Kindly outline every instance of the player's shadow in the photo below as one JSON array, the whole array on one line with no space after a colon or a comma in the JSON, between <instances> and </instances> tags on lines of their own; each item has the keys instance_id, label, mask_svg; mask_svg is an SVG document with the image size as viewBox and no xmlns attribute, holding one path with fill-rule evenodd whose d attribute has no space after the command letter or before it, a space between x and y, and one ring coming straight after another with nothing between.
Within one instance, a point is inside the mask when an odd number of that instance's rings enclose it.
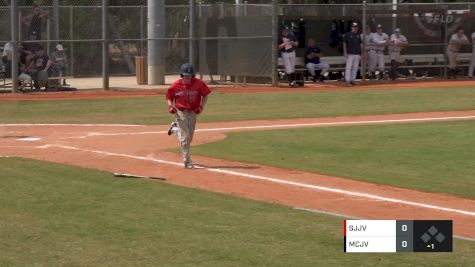
<instances>
[{"instance_id":1,"label":"player's shadow","mask_svg":"<svg viewBox=\"0 0 475 267\"><path fill-rule=\"evenodd\" d=\"M261 167L257 166L227 166L229 165L223 166L213 166L202 164L194 164L198 167L204 168L207 169L258 169Z\"/></svg>"}]
</instances>

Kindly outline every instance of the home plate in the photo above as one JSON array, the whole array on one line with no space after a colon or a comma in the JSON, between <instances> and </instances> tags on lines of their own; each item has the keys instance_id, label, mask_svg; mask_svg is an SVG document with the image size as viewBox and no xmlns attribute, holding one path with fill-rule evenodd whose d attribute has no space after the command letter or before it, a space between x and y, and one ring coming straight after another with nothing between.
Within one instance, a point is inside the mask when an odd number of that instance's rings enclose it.
<instances>
[{"instance_id":1,"label":"home plate","mask_svg":"<svg viewBox=\"0 0 475 267\"><path fill-rule=\"evenodd\" d=\"M23 138L19 138L16 140L21 141L38 141L42 139L38 137L21 137Z\"/></svg>"}]
</instances>

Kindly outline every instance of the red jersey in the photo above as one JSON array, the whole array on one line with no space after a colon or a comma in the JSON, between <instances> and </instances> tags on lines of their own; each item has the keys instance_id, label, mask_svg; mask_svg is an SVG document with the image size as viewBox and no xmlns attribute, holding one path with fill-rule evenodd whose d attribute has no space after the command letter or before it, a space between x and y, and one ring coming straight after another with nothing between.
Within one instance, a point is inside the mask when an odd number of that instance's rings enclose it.
<instances>
[{"instance_id":1,"label":"red jersey","mask_svg":"<svg viewBox=\"0 0 475 267\"><path fill-rule=\"evenodd\" d=\"M202 98L206 96L211 92L207 85L201 80L194 77L189 84L185 84L182 79L175 81L170 87L167 91L166 98L168 100L174 101L177 109L182 110L187 110L191 111L196 109L200 107L201 102Z\"/></svg>"}]
</instances>

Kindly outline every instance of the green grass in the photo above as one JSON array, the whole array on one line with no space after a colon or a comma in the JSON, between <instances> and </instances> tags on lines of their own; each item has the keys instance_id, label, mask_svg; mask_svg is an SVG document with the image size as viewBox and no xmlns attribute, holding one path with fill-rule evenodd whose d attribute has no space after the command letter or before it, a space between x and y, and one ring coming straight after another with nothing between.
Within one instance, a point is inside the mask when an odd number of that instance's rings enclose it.
<instances>
[{"instance_id":1,"label":"green grass","mask_svg":"<svg viewBox=\"0 0 475 267\"><path fill-rule=\"evenodd\" d=\"M207 109L200 118L200 122L228 121L262 119L276 119L373 114L384 114L435 111L475 110L475 89L471 87L452 88L395 89L389 90L342 91L242 94L211 94ZM167 112L164 96L142 98L114 99L70 100L2 102L0 106L0 122L5 123L115 123L138 124L167 124L172 118Z\"/></svg>"},{"instance_id":2,"label":"green grass","mask_svg":"<svg viewBox=\"0 0 475 267\"><path fill-rule=\"evenodd\" d=\"M225 141L193 147L193 153L215 157L246 162L251 162L336 176L424 191L449 194L475 199L475 121L460 121L458 122L446 122L388 125L331 127L237 133L231 133Z\"/></svg>"},{"instance_id":3,"label":"green grass","mask_svg":"<svg viewBox=\"0 0 475 267\"><path fill-rule=\"evenodd\" d=\"M299 211L286 207L150 181L114 178L108 173L29 160L0 158L0 167L2 174L0 181L0 266L217 266L425 266L473 266L475 261L475 242L455 240L454 253L353 254L344 255L342 251L342 219L328 216Z\"/></svg>"}]
</instances>

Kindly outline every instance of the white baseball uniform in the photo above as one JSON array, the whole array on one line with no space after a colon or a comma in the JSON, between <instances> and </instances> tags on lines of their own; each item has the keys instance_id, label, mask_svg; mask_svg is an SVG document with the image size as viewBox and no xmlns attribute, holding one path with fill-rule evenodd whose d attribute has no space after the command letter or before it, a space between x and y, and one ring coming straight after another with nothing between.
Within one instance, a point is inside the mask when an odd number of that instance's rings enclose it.
<instances>
[{"instance_id":1,"label":"white baseball uniform","mask_svg":"<svg viewBox=\"0 0 475 267\"><path fill-rule=\"evenodd\" d=\"M374 47L373 49L372 49L368 52L370 60L370 69L373 70L378 66L379 71L383 72L385 68L384 55L384 50L386 46L386 41L390 39L386 33L374 33L370 35L370 40Z\"/></svg>"},{"instance_id":2,"label":"white baseball uniform","mask_svg":"<svg viewBox=\"0 0 475 267\"><path fill-rule=\"evenodd\" d=\"M390 38L391 43L390 43L388 47L390 60L395 60L398 62L400 62L400 53L403 48L400 44L399 46L398 43L405 42L403 43L407 42L407 40L405 36L401 34L400 33L399 38L396 34L392 34Z\"/></svg>"},{"instance_id":3,"label":"white baseball uniform","mask_svg":"<svg viewBox=\"0 0 475 267\"><path fill-rule=\"evenodd\" d=\"M365 35L362 34L361 36L364 41L365 46L365 50L364 57L362 60L363 61L361 65L362 68L364 63L367 69L366 70L369 75L371 75L374 70L375 69L371 69L369 54L370 49L374 49L374 45L372 43L370 39L370 37L372 33ZM362 69L361 72L362 73L363 73Z\"/></svg>"},{"instance_id":4,"label":"white baseball uniform","mask_svg":"<svg viewBox=\"0 0 475 267\"><path fill-rule=\"evenodd\" d=\"M456 33L451 36L448 47L447 48L447 53L449 61L449 68L453 70L454 69L456 68L457 60L459 51L462 45L470 43L469 42L467 37L464 33L461 37Z\"/></svg>"},{"instance_id":5,"label":"white baseball uniform","mask_svg":"<svg viewBox=\"0 0 475 267\"><path fill-rule=\"evenodd\" d=\"M475 32L473 32L471 36L472 42L472 46L473 46L472 50L472 54L471 63L468 71L468 75L469 77L473 77L474 73L475 65Z\"/></svg>"}]
</instances>

